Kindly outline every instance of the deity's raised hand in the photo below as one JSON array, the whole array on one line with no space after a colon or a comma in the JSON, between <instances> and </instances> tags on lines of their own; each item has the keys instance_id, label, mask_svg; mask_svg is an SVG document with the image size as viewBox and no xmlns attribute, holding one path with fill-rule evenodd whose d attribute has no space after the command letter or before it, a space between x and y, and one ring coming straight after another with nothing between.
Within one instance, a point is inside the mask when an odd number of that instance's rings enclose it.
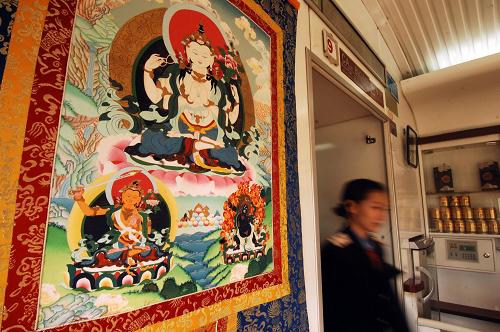
<instances>
[{"instance_id":1,"label":"deity's raised hand","mask_svg":"<svg viewBox=\"0 0 500 332\"><path fill-rule=\"evenodd\" d=\"M69 194L75 201L84 199L83 198L84 188L81 186L77 186L76 188L72 189L69 190Z\"/></svg>"},{"instance_id":2,"label":"deity's raised hand","mask_svg":"<svg viewBox=\"0 0 500 332\"><path fill-rule=\"evenodd\" d=\"M144 66L144 70L149 71L153 70L161 66L165 66L167 63L167 59L163 57L160 57L159 54L152 54L148 60L146 62Z\"/></svg>"}]
</instances>

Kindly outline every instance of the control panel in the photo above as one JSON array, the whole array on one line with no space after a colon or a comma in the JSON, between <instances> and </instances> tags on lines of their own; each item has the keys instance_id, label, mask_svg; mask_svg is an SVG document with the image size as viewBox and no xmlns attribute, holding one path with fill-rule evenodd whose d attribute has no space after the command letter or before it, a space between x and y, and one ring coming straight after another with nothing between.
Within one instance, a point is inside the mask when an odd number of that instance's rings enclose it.
<instances>
[{"instance_id":1,"label":"control panel","mask_svg":"<svg viewBox=\"0 0 500 332\"><path fill-rule=\"evenodd\" d=\"M456 234L451 237L447 234L434 236L435 246L435 262L436 266L443 268L483 272L495 272L495 247L494 240L490 238L473 238Z\"/></svg>"},{"instance_id":2,"label":"control panel","mask_svg":"<svg viewBox=\"0 0 500 332\"><path fill-rule=\"evenodd\" d=\"M461 261L474 262L478 262L478 250L476 241L468 241L450 240L446 240L447 254L448 259Z\"/></svg>"}]
</instances>

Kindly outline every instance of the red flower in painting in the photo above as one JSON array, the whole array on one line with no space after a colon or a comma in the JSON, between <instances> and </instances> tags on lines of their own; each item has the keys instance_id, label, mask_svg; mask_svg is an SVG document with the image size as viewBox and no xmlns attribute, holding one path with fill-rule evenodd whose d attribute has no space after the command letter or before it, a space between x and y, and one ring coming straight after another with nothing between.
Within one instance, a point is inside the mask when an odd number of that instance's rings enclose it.
<instances>
[{"instance_id":1,"label":"red flower in painting","mask_svg":"<svg viewBox=\"0 0 500 332\"><path fill-rule=\"evenodd\" d=\"M221 80L224 75L224 74L219 63L218 62L214 62L214 63L212 66L212 76L217 80Z\"/></svg>"},{"instance_id":2,"label":"red flower in painting","mask_svg":"<svg viewBox=\"0 0 500 332\"><path fill-rule=\"evenodd\" d=\"M236 61L228 54L226 54L224 60L225 66L230 69L237 70L238 65Z\"/></svg>"},{"instance_id":3,"label":"red flower in painting","mask_svg":"<svg viewBox=\"0 0 500 332\"><path fill-rule=\"evenodd\" d=\"M237 80L239 77L241 67L236 59L237 59L235 53L229 52L223 56L219 54L215 57L214 67L217 65L220 69L222 73L221 78L223 77L227 80Z\"/></svg>"}]
</instances>

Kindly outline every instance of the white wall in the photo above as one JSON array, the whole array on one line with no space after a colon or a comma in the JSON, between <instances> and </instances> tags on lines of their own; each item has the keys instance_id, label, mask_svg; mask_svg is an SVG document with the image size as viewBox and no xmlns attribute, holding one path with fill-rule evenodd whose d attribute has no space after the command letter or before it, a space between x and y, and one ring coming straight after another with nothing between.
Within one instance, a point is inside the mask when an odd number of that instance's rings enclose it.
<instances>
[{"instance_id":1,"label":"white wall","mask_svg":"<svg viewBox=\"0 0 500 332\"><path fill-rule=\"evenodd\" d=\"M317 184L319 208L320 238L321 243L345 224L343 218L336 216L331 209L341 202L341 198L343 186L347 181L357 178L368 178L386 184L386 167L384 157L383 131L381 121L370 115L365 117L344 122L316 129L315 134L315 142L317 174ZM366 144L365 139L366 134L376 138L376 144ZM386 227L381 233L385 234L386 239L390 239L390 227ZM392 261L392 251L389 256L385 255L387 260Z\"/></svg>"},{"instance_id":2,"label":"white wall","mask_svg":"<svg viewBox=\"0 0 500 332\"><path fill-rule=\"evenodd\" d=\"M500 86L498 78L500 74L500 53L440 70L402 81L402 88L412 107L416 118L421 136L426 136L474 128L496 125L500 124Z\"/></svg>"},{"instance_id":3,"label":"white wall","mask_svg":"<svg viewBox=\"0 0 500 332\"><path fill-rule=\"evenodd\" d=\"M298 157L299 191L301 215L301 224L304 264L304 273L307 309L310 331L322 331L322 312L320 275L319 260L319 228L316 222L315 179L313 173L314 166L313 148L314 144L312 112L309 108L309 100L307 74L306 50L310 48L309 17L309 10L304 1L300 0L300 8L298 14L296 46L295 81L297 127L297 151Z\"/></svg>"},{"instance_id":4,"label":"white wall","mask_svg":"<svg viewBox=\"0 0 500 332\"><path fill-rule=\"evenodd\" d=\"M398 82L401 80L401 73L385 41L376 25L365 6L362 0L333 0L347 16L371 48L381 60L385 64L386 68L394 79Z\"/></svg>"}]
</instances>

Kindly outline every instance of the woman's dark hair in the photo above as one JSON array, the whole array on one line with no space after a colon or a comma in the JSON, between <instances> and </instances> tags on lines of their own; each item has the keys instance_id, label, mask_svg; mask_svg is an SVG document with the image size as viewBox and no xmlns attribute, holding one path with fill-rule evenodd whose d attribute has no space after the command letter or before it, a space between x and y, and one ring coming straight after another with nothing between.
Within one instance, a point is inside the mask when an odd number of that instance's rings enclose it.
<instances>
[{"instance_id":1,"label":"woman's dark hair","mask_svg":"<svg viewBox=\"0 0 500 332\"><path fill-rule=\"evenodd\" d=\"M344 187L342 198L342 203L338 204L333 210L336 215L347 218L349 214L344 203L348 200L353 201L357 203L362 201L366 199L370 193L375 192L386 192L386 189L384 185L378 182L372 180L366 179L357 179L349 181Z\"/></svg>"}]
</instances>

